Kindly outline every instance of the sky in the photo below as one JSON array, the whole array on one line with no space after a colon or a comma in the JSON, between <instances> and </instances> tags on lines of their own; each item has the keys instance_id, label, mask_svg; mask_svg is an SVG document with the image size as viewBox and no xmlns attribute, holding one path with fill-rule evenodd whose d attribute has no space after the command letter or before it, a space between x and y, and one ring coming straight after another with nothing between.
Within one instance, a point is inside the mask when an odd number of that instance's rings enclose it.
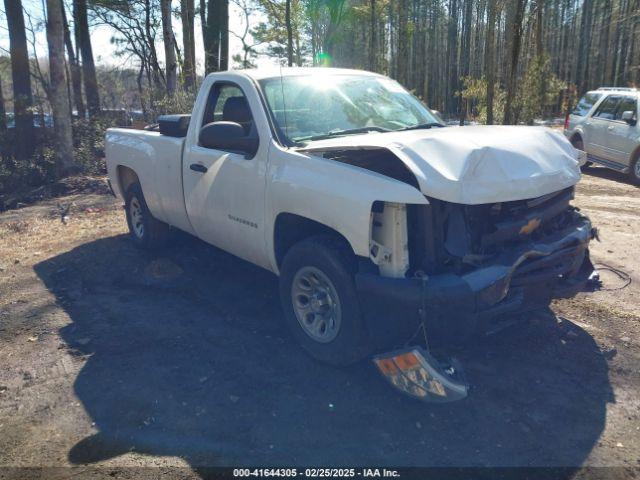
<instances>
[{"instance_id":1,"label":"sky","mask_svg":"<svg viewBox=\"0 0 640 480\"><path fill-rule=\"evenodd\" d=\"M111 44L111 38L117 34L111 27L101 25L91 27L91 38L94 57L97 64L118 67L128 66L130 60L114 56L117 47ZM46 35L44 25L45 13L44 0L23 0L23 7L26 13L25 22L27 29L29 29L29 16L35 29L35 48L38 58L46 58L47 52ZM241 35L244 30L244 15L235 3L229 2L230 15L229 22L230 31ZM199 19L196 15L196 58L198 73L204 73L204 50ZM6 20L4 9L0 5L0 54L5 54L9 47L9 40ZM235 35L229 34L230 58L237 53L242 53L242 44ZM174 17L172 22L175 36L180 46L182 39L181 25L179 20ZM261 54L256 61L259 67L274 65L275 61ZM162 46L161 30L159 33L157 41L159 60L164 61L164 52ZM254 14L249 23L258 23L262 17L258 14ZM179 8L179 0L173 0L173 6L174 10ZM28 31L27 36L31 42L31 35Z\"/></svg>"}]
</instances>

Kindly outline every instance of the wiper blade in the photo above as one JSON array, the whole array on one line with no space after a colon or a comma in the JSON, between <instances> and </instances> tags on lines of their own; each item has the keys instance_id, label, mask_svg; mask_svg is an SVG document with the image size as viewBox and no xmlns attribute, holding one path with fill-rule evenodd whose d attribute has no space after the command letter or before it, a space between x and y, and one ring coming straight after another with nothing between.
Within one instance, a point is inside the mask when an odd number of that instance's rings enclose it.
<instances>
[{"instance_id":1,"label":"wiper blade","mask_svg":"<svg viewBox=\"0 0 640 480\"><path fill-rule=\"evenodd\" d=\"M433 122L429 123L417 124L415 125L402 128L398 131L414 130L421 129L429 129L433 127L443 127L445 126L438 122Z\"/></svg>"},{"instance_id":2,"label":"wiper blade","mask_svg":"<svg viewBox=\"0 0 640 480\"><path fill-rule=\"evenodd\" d=\"M346 135L365 133L372 131L381 132L388 132L392 131L383 127L375 126L371 126L369 127L365 127L350 129L341 130L337 130L331 131L326 134L304 137L295 139L297 142L304 141L315 140L319 140L331 138Z\"/></svg>"}]
</instances>

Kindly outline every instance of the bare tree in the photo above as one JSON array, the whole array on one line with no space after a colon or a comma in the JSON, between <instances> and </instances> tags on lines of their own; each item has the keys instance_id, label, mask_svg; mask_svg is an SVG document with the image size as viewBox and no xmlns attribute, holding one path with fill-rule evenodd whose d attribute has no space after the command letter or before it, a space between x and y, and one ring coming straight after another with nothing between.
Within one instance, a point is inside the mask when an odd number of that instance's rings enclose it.
<instances>
[{"instance_id":1,"label":"bare tree","mask_svg":"<svg viewBox=\"0 0 640 480\"><path fill-rule=\"evenodd\" d=\"M14 114L16 129L16 156L19 160L28 158L33 150L33 118L31 110L33 99L30 78L30 72L23 9L21 0L4 0L9 33L13 91Z\"/></svg>"},{"instance_id":2,"label":"bare tree","mask_svg":"<svg viewBox=\"0 0 640 480\"><path fill-rule=\"evenodd\" d=\"M229 0L219 0L220 6L219 14L220 22L220 70L223 71L228 70L229 66Z\"/></svg>"},{"instance_id":3,"label":"bare tree","mask_svg":"<svg viewBox=\"0 0 640 480\"><path fill-rule=\"evenodd\" d=\"M265 42L257 41L249 42L251 25L251 19L255 10L252 0L233 0L233 3L239 8L242 13L243 19L243 27L240 33L235 32L230 30L229 33L237 38L242 43L242 55L234 55L233 59L240 64L241 68L251 68L255 66L251 59L257 56L257 54L255 49Z\"/></svg>"},{"instance_id":4,"label":"bare tree","mask_svg":"<svg viewBox=\"0 0 640 480\"><path fill-rule=\"evenodd\" d=\"M228 69L229 55L229 4L228 0L208 0L206 3L206 16L202 9L205 4L204 0L200 0L201 10L201 21L203 24L203 36L205 51L205 69L206 73Z\"/></svg>"},{"instance_id":5,"label":"bare tree","mask_svg":"<svg viewBox=\"0 0 640 480\"><path fill-rule=\"evenodd\" d=\"M76 37L81 54L82 60L82 69L87 105L90 116L95 116L99 114L100 110L100 101L98 89L98 85L88 23L87 8L87 4L86 0L73 0L74 27L76 30Z\"/></svg>"},{"instance_id":6,"label":"bare tree","mask_svg":"<svg viewBox=\"0 0 640 480\"><path fill-rule=\"evenodd\" d=\"M64 3L62 2L62 18L64 33L64 40L67 51L67 55L69 60L69 65L74 103L79 117L84 118L86 114L82 93L82 75L78 57L71 40L71 36L65 10Z\"/></svg>"},{"instance_id":7,"label":"bare tree","mask_svg":"<svg viewBox=\"0 0 640 480\"><path fill-rule=\"evenodd\" d=\"M215 12L215 0L200 0L200 16L204 48L205 62L205 75L217 70L219 65L219 58L218 54L219 48L219 33L215 31L217 19Z\"/></svg>"},{"instance_id":8,"label":"bare tree","mask_svg":"<svg viewBox=\"0 0 640 480\"><path fill-rule=\"evenodd\" d=\"M171 9L171 0L161 0L161 10L163 38L165 57L165 68L166 88L169 95L175 94L177 79L177 67L175 51L175 45L172 26Z\"/></svg>"},{"instance_id":9,"label":"bare tree","mask_svg":"<svg viewBox=\"0 0 640 480\"><path fill-rule=\"evenodd\" d=\"M183 82L186 89L192 89L195 85L195 63L194 20L195 15L194 4L194 0L181 0L181 14L183 41Z\"/></svg>"},{"instance_id":10,"label":"bare tree","mask_svg":"<svg viewBox=\"0 0 640 480\"><path fill-rule=\"evenodd\" d=\"M65 74L64 41L64 32L62 14L62 0L47 0L47 20L46 27L49 58L49 71L50 79L48 93L54 121L56 171L58 178L66 176L76 168L73 159L73 149L71 119L69 108L69 99Z\"/></svg>"}]
</instances>

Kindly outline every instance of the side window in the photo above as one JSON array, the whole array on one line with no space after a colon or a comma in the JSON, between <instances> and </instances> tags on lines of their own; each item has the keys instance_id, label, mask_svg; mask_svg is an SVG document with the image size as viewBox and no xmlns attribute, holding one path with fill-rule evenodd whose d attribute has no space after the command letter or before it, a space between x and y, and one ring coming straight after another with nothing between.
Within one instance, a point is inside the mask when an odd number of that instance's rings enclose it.
<instances>
[{"instance_id":1,"label":"side window","mask_svg":"<svg viewBox=\"0 0 640 480\"><path fill-rule=\"evenodd\" d=\"M580 100L572 112L573 115L581 116L585 116L590 111L594 104L598 101L602 94L596 93L586 93Z\"/></svg>"},{"instance_id":2,"label":"side window","mask_svg":"<svg viewBox=\"0 0 640 480\"><path fill-rule=\"evenodd\" d=\"M618 96L611 95L604 100L593 115L593 117L608 120L613 120L616 112L616 108L622 97Z\"/></svg>"},{"instance_id":3,"label":"side window","mask_svg":"<svg viewBox=\"0 0 640 480\"><path fill-rule=\"evenodd\" d=\"M632 97L625 97L619 102L614 118L616 120L622 120L622 114L626 111L634 111L634 120L637 116L637 102L636 98Z\"/></svg>"},{"instance_id":4,"label":"side window","mask_svg":"<svg viewBox=\"0 0 640 480\"><path fill-rule=\"evenodd\" d=\"M214 85L208 99L208 104L204 114L203 125L213 122L226 121L238 123L243 126L247 135L253 124L253 120L250 108L247 99L243 92L238 86L228 83L222 83Z\"/></svg>"}]
</instances>

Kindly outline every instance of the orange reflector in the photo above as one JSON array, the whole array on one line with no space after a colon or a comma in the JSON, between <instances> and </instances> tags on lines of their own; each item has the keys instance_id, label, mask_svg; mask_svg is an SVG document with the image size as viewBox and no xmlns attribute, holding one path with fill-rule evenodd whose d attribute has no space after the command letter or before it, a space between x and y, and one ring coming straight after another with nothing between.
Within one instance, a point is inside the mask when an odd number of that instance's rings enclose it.
<instances>
[{"instance_id":1,"label":"orange reflector","mask_svg":"<svg viewBox=\"0 0 640 480\"><path fill-rule=\"evenodd\" d=\"M395 365L393 361L389 359L378 359L374 360L380 371L385 375L391 375L396 374L398 369Z\"/></svg>"},{"instance_id":2,"label":"orange reflector","mask_svg":"<svg viewBox=\"0 0 640 480\"><path fill-rule=\"evenodd\" d=\"M439 363L425 351L417 346L407 349L376 356L373 360L381 373L394 387L411 396L425 401L444 402L450 402L466 397L468 388L465 382L460 368L449 367L446 372Z\"/></svg>"},{"instance_id":3,"label":"orange reflector","mask_svg":"<svg viewBox=\"0 0 640 480\"><path fill-rule=\"evenodd\" d=\"M414 353L410 352L405 354L399 355L393 358L393 360L400 369L404 371L409 370L413 368L419 367L419 362Z\"/></svg>"}]
</instances>

